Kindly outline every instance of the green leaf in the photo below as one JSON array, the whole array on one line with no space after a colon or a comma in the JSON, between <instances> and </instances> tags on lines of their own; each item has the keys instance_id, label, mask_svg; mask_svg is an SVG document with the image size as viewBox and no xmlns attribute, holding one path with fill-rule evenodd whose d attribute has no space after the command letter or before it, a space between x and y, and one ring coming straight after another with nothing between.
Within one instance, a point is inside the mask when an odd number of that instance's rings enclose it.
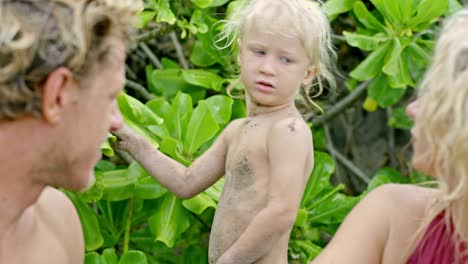
<instances>
[{"instance_id":1,"label":"green leaf","mask_svg":"<svg viewBox=\"0 0 468 264\"><path fill-rule=\"evenodd\" d=\"M404 108L396 108L392 110L391 117L388 121L388 125L391 127L401 129L405 129L409 130L414 125L414 121L408 116Z\"/></svg>"},{"instance_id":2,"label":"green leaf","mask_svg":"<svg viewBox=\"0 0 468 264\"><path fill-rule=\"evenodd\" d=\"M362 62L350 73L350 76L358 80L363 81L368 80L376 76L380 73L383 66L388 52L390 47L390 41L382 44L375 50Z\"/></svg>"},{"instance_id":3,"label":"green leaf","mask_svg":"<svg viewBox=\"0 0 468 264\"><path fill-rule=\"evenodd\" d=\"M148 264L148 262L145 254L142 252L140 251L130 250L123 255L118 263L119 264Z\"/></svg>"},{"instance_id":4,"label":"green leaf","mask_svg":"<svg viewBox=\"0 0 468 264\"><path fill-rule=\"evenodd\" d=\"M151 230L154 235L156 241L160 241L167 245L168 247L172 248L177 238L188 228L190 224L188 211L183 207L179 199L177 199L172 193L167 193L163 197L161 202L155 210L156 213L148 219Z\"/></svg>"},{"instance_id":5,"label":"green leaf","mask_svg":"<svg viewBox=\"0 0 468 264\"><path fill-rule=\"evenodd\" d=\"M411 19L408 23L409 26L414 27L423 24L431 23L441 16L447 12L448 6L448 0L438 0L436 1L432 0L420 0L418 7L417 15Z\"/></svg>"},{"instance_id":6,"label":"green leaf","mask_svg":"<svg viewBox=\"0 0 468 264\"><path fill-rule=\"evenodd\" d=\"M213 0L191 0L192 4L193 3L200 8L205 8L210 7L213 2Z\"/></svg>"},{"instance_id":7,"label":"green leaf","mask_svg":"<svg viewBox=\"0 0 468 264\"><path fill-rule=\"evenodd\" d=\"M169 0L158 0L158 14L156 20L158 22L165 22L171 25L174 25L176 21L176 18L174 14L171 9Z\"/></svg>"},{"instance_id":8,"label":"green leaf","mask_svg":"<svg viewBox=\"0 0 468 264\"><path fill-rule=\"evenodd\" d=\"M308 213L306 209L302 208L300 208L297 215L296 219L295 226L304 226L307 222L307 215Z\"/></svg>"},{"instance_id":9,"label":"green leaf","mask_svg":"<svg viewBox=\"0 0 468 264\"><path fill-rule=\"evenodd\" d=\"M225 81L224 79L217 75L208 71L204 70L183 70L182 74L185 81L191 84L209 89L213 89L215 91L220 91Z\"/></svg>"},{"instance_id":10,"label":"green leaf","mask_svg":"<svg viewBox=\"0 0 468 264\"><path fill-rule=\"evenodd\" d=\"M189 166L191 162L187 160L180 154L179 145L181 145L181 143L177 140L171 137L166 137L161 143L161 145L160 150L167 155L181 163L187 166Z\"/></svg>"},{"instance_id":11,"label":"green leaf","mask_svg":"<svg viewBox=\"0 0 468 264\"><path fill-rule=\"evenodd\" d=\"M103 188L104 190L103 181L103 176L102 172L98 171L95 171L95 181L93 185L85 191L83 192L78 193L79 198L84 202L87 203L91 203L100 200L103 194Z\"/></svg>"},{"instance_id":12,"label":"green leaf","mask_svg":"<svg viewBox=\"0 0 468 264\"><path fill-rule=\"evenodd\" d=\"M216 202L218 202L221 195L221 193L223 189L225 181L225 177L221 178L213 185L212 186L205 190L205 193L212 199Z\"/></svg>"},{"instance_id":13,"label":"green leaf","mask_svg":"<svg viewBox=\"0 0 468 264\"><path fill-rule=\"evenodd\" d=\"M108 248L104 250L102 255L103 263L104 264L117 264L118 262L118 257L116 253L114 248Z\"/></svg>"},{"instance_id":14,"label":"green leaf","mask_svg":"<svg viewBox=\"0 0 468 264\"><path fill-rule=\"evenodd\" d=\"M207 209L211 207L216 209L216 204L211 197L204 192L203 192L192 198L182 201L182 204L186 209L199 215L201 214Z\"/></svg>"},{"instance_id":15,"label":"green leaf","mask_svg":"<svg viewBox=\"0 0 468 264\"><path fill-rule=\"evenodd\" d=\"M384 25L376 18L369 11L363 2L359 1L357 1L354 6L353 11L357 18L363 25L369 29L370 29L381 32L386 32L386 29Z\"/></svg>"},{"instance_id":16,"label":"green leaf","mask_svg":"<svg viewBox=\"0 0 468 264\"><path fill-rule=\"evenodd\" d=\"M167 194L167 189L160 185L153 177L149 176L139 180L135 185L135 196L136 198L145 199L155 199L159 198L165 194L166 192Z\"/></svg>"},{"instance_id":17,"label":"green leaf","mask_svg":"<svg viewBox=\"0 0 468 264\"><path fill-rule=\"evenodd\" d=\"M207 102L205 101L200 101L198 107L194 110L188 126L190 129L187 130L186 138L183 142L184 148L184 152L188 155L193 155L197 149L210 139L214 137L220 128L217 123L212 114Z\"/></svg>"},{"instance_id":18,"label":"green leaf","mask_svg":"<svg viewBox=\"0 0 468 264\"><path fill-rule=\"evenodd\" d=\"M101 151L105 156L109 157L113 157L115 154L113 149L110 145L108 138L101 146Z\"/></svg>"},{"instance_id":19,"label":"green leaf","mask_svg":"<svg viewBox=\"0 0 468 264\"><path fill-rule=\"evenodd\" d=\"M85 255L85 258L84 263L87 264L102 264L101 257L100 255L95 252L90 252Z\"/></svg>"},{"instance_id":20,"label":"green leaf","mask_svg":"<svg viewBox=\"0 0 468 264\"><path fill-rule=\"evenodd\" d=\"M388 75L393 76L397 75L398 73L399 68L399 64L401 60L401 55L402 51L404 48L401 44L400 40L398 38L394 38L392 44L391 50L388 54L388 59L382 69L382 71Z\"/></svg>"},{"instance_id":21,"label":"green leaf","mask_svg":"<svg viewBox=\"0 0 468 264\"><path fill-rule=\"evenodd\" d=\"M357 47L361 49L366 51L370 51L376 49L379 45L379 44L388 40L388 37L387 37L383 35L379 34L372 36L363 35L344 31L343 33L346 38L347 43L353 47Z\"/></svg>"},{"instance_id":22,"label":"green leaf","mask_svg":"<svg viewBox=\"0 0 468 264\"><path fill-rule=\"evenodd\" d=\"M349 11L352 9L356 0L328 0L323 6L323 10L327 16L328 17L330 18Z\"/></svg>"},{"instance_id":23,"label":"green leaf","mask_svg":"<svg viewBox=\"0 0 468 264\"><path fill-rule=\"evenodd\" d=\"M230 1L231 0L213 0L210 6L211 7L218 7L223 5Z\"/></svg>"},{"instance_id":24,"label":"green leaf","mask_svg":"<svg viewBox=\"0 0 468 264\"><path fill-rule=\"evenodd\" d=\"M368 95L374 100L378 102L379 106L385 108L395 104L402 98L406 91L406 88L392 88L389 83L388 77L384 73L380 73L370 84L368 88Z\"/></svg>"},{"instance_id":25,"label":"green leaf","mask_svg":"<svg viewBox=\"0 0 468 264\"><path fill-rule=\"evenodd\" d=\"M328 187L331 187L330 180L331 175L335 169L335 165L333 160L329 154L323 152L315 151L314 154L314 168L311 175L308 180L301 204L301 207L305 207L324 190Z\"/></svg>"},{"instance_id":26,"label":"green leaf","mask_svg":"<svg viewBox=\"0 0 468 264\"><path fill-rule=\"evenodd\" d=\"M156 12L155 12L151 10L144 10L146 11L142 11L139 15L138 23L137 24L137 28L143 29L148 23L149 22L156 16Z\"/></svg>"},{"instance_id":27,"label":"green leaf","mask_svg":"<svg viewBox=\"0 0 468 264\"><path fill-rule=\"evenodd\" d=\"M104 189L102 199L108 201L119 201L127 199L133 196L134 194L136 179L132 177L130 177L127 168L122 170L116 170L105 172L103 174L103 185Z\"/></svg>"},{"instance_id":28,"label":"green leaf","mask_svg":"<svg viewBox=\"0 0 468 264\"><path fill-rule=\"evenodd\" d=\"M138 100L126 94L122 94L125 98L125 100L129 107L131 111L128 115L131 115L132 119L143 125L147 126L152 125L158 125L163 123L163 119L157 115L142 103Z\"/></svg>"},{"instance_id":29,"label":"green leaf","mask_svg":"<svg viewBox=\"0 0 468 264\"><path fill-rule=\"evenodd\" d=\"M371 1L377 9L385 18L387 20L392 24L394 25L398 24L401 20L401 15L397 6L396 0L371 0Z\"/></svg>"},{"instance_id":30,"label":"green leaf","mask_svg":"<svg viewBox=\"0 0 468 264\"><path fill-rule=\"evenodd\" d=\"M179 91L184 91L189 89L194 86L187 83L183 78L180 69L165 69L163 70L154 70L151 75L150 79L152 84L149 88L154 90L150 91L156 94L161 95L168 100L173 98Z\"/></svg>"},{"instance_id":31,"label":"green leaf","mask_svg":"<svg viewBox=\"0 0 468 264\"><path fill-rule=\"evenodd\" d=\"M169 59L165 57L164 56L161 60L161 64L163 69L181 69L181 67L178 63L173 60Z\"/></svg>"},{"instance_id":32,"label":"green leaf","mask_svg":"<svg viewBox=\"0 0 468 264\"><path fill-rule=\"evenodd\" d=\"M211 66L217 63L217 57L213 55L213 52L209 50L212 49L211 45L205 45L203 41L198 40L194 42L193 48L190 57L190 62L196 66L201 67L206 67Z\"/></svg>"},{"instance_id":33,"label":"green leaf","mask_svg":"<svg viewBox=\"0 0 468 264\"><path fill-rule=\"evenodd\" d=\"M100 229L99 223L95 213L83 202L80 199L77 195L69 191L65 191L65 194L68 196L75 206L79 215L80 220L83 230L86 251L92 251L96 250L100 248L104 241ZM90 261L95 259L95 256L90 256Z\"/></svg>"},{"instance_id":34,"label":"green leaf","mask_svg":"<svg viewBox=\"0 0 468 264\"><path fill-rule=\"evenodd\" d=\"M148 131L142 123L139 118L143 118L149 124L153 124L157 125L163 122L163 119L158 117L148 109L143 104L135 102L134 98L130 101L133 103L129 103L128 98L131 98L122 92L117 98L117 99L122 116L124 120L130 127L148 140L155 147L153 148L158 148L159 144L153 136L151 132ZM137 108L138 110L133 111ZM149 114L149 112L153 114Z\"/></svg>"},{"instance_id":35,"label":"green leaf","mask_svg":"<svg viewBox=\"0 0 468 264\"><path fill-rule=\"evenodd\" d=\"M343 194L337 192L333 197L322 202L315 207L309 211L309 222L324 224L328 225L333 224L337 224L341 223L350 211L359 201L362 197L349 197Z\"/></svg>"},{"instance_id":36,"label":"green leaf","mask_svg":"<svg viewBox=\"0 0 468 264\"><path fill-rule=\"evenodd\" d=\"M371 191L380 186L389 183L408 183L408 178L404 177L397 171L391 168L384 168L379 170L369 183L367 189L367 191Z\"/></svg>"},{"instance_id":37,"label":"green leaf","mask_svg":"<svg viewBox=\"0 0 468 264\"><path fill-rule=\"evenodd\" d=\"M179 92L174 99L172 103L171 110L171 114L168 118L166 125L169 129L172 136L176 139L182 141L184 140L184 138L187 126L193 112L192 99L189 95Z\"/></svg>"},{"instance_id":38,"label":"green leaf","mask_svg":"<svg viewBox=\"0 0 468 264\"><path fill-rule=\"evenodd\" d=\"M304 241L299 240L295 240L291 242L291 243L294 248L301 249L307 252L308 257L306 261L310 261L320 254L320 253L322 250L323 249L319 246L311 242L306 240Z\"/></svg>"},{"instance_id":39,"label":"green leaf","mask_svg":"<svg viewBox=\"0 0 468 264\"><path fill-rule=\"evenodd\" d=\"M230 121L232 112L232 108L234 101L233 99L227 96L221 95L216 95L204 100L207 102L213 116L220 127L223 127Z\"/></svg>"}]
</instances>

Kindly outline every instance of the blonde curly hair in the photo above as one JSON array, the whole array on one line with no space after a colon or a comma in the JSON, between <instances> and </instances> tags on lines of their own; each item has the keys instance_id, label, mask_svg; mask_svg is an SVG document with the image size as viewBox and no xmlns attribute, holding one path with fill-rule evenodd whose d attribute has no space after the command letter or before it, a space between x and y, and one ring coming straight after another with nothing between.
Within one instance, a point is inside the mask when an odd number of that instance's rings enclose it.
<instances>
[{"instance_id":1,"label":"blonde curly hair","mask_svg":"<svg viewBox=\"0 0 468 264\"><path fill-rule=\"evenodd\" d=\"M438 182L440 194L434 202L428 209L414 241L412 251L416 246L418 241L424 243L421 239L432 220L443 211L448 229L454 227L454 238L457 243L468 242L468 106L468 8L459 12L446 22L438 39L432 64L428 70L421 86L419 100L419 110L415 123L414 132L424 143L425 149L416 162L424 162L433 173ZM459 252L460 248L457 247L456 264L466 252Z\"/></svg>"},{"instance_id":2,"label":"blonde curly hair","mask_svg":"<svg viewBox=\"0 0 468 264\"><path fill-rule=\"evenodd\" d=\"M0 0L0 120L12 120L22 116L30 115L41 116L41 100L40 85L47 77L49 73L60 67L67 67L75 74L78 80L85 76L106 59L107 45L105 40L112 35L117 37L129 44L136 16L143 6L140 0Z\"/></svg>"},{"instance_id":3,"label":"blonde curly hair","mask_svg":"<svg viewBox=\"0 0 468 264\"><path fill-rule=\"evenodd\" d=\"M331 26L326 16L321 7L320 1L310 0L242 0L239 5L224 23L224 27L218 38L217 44L224 44L219 48L225 48L234 45L238 40L242 40L245 33L253 26L257 27L263 31L270 33L299 38L303 45L311 65L316 66L317 72L311 86L318 85L319 91L314 97L320 95L323 90L322 82L326 81L332 91L336 86L336 81L335 77L336 69L335 61L337 56L332 44L331 35ZM307 99L310 100L309 96L311 87L303 87ZM311 100L310 102L315 105Z\"/></svg>"}]
</instances>

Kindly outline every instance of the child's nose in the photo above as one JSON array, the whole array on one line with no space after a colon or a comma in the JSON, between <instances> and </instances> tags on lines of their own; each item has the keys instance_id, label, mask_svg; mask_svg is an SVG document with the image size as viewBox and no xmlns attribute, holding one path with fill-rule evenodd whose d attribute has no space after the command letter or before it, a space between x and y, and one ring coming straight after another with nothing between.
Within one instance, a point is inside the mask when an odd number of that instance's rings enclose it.
<instances>
[{"instance_id":1,"label":"child's nose","mask_svg":"<svg viewBox=\"0 0 468 264\"><path fill-rule=\"evenodd\" d=\"M274 75L275 73L274 61L273 60L271 57L272 56L266 56L262 61L262 62L260 66L260 72L267 75Z\"/></svg>"}]
</instances>

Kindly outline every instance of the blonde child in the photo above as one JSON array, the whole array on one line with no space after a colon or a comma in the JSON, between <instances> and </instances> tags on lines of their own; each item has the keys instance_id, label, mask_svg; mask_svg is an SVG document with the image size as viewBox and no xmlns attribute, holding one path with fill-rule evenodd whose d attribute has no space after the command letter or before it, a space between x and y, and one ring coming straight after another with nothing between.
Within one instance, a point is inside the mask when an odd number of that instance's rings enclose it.
<instances>
[{"instance_id":1,"label":"blonde child","mask_svg":"<svg viewBox=\"0 0 468 264\"><path fill-rule=\"evenodd\" d=\"M301 87L307 90L317 81L324 79L333 84L329 66L334 54L331 48L329 23L316 2L305 0L254 0L247 2L233 14L226 24L224 35L238 43L238 60L241 70L240 79L244 83L248 117L232 121L217 139L215 143L188 168L169 158L152 147L149 143L126 127L115 133L120 139L120 146L125 149L137 160L162 184L181 198L188 198L196 195L209 187L224 175L226 182L218 204L211 231L209 253L209 262L218 264L251 263L286 264L289 236L294 223L303 192L314 164L311 132L293 103Z\"/></svg>"},{"instance_id":2,"label":"blonde child","mask_svg":"<svg viewBox=\"0 0 468 264\"><path fill-rule=\"evenodd\" d=\"M425 77L418 100L408 105L407 112L416 121L412 132L414 139L414 152L412 163L415 168L435 178L438 183L437 189L406 185L385 185L375 190L359 203L347 217L330 243L313 263L318 264L338 263L381 264L417 263L458 264L468 263L467 243L468 239L468 64L468 10L463 10L450 20L445 26L436 46L434 60Z\"/></svg>"}]
</instances>

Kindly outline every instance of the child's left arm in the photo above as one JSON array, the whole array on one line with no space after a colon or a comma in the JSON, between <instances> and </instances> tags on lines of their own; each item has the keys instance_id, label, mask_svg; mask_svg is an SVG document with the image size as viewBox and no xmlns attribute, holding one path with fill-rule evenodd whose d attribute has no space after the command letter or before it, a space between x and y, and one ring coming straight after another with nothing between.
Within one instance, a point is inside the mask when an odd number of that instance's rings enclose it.
<instances>
[{"instance_id":1,"label":"child's left arm","mask_svg":"<svg viewBox=\"0 0 468 264\"><path fill-rule=\"evenodd\" d=\"M272 129L268 138L268 152L270 167L270 173L269 199L267 205L256 216L244 232L232 246L219 259L217 264L253 263L265 255L280 238L284 234L290 230L294 224L305 186L313 166L313 153L312 138L310 130L305 123L290 119L279 123Z\"/></svg>"}]
</instances>

